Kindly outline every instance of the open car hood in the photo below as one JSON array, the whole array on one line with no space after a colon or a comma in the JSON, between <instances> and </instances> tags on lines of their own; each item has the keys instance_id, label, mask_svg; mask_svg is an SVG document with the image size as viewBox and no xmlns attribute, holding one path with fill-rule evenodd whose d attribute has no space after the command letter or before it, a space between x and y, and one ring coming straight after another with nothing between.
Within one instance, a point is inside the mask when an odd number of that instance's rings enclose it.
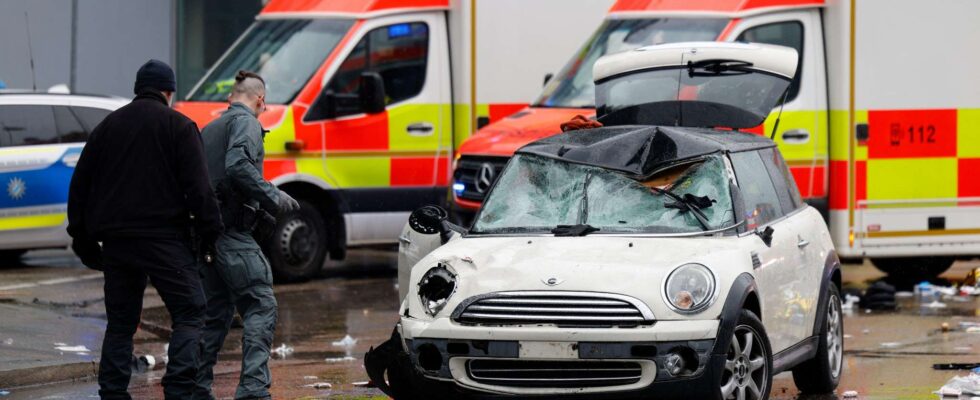
<instances>
[{"instance_id":1,"label":"open car hood","mask_svg":"<svg viewBox=\"0 0 980 400\"><path fill-rule=\"evenodd\" d=\"M533 142L518 150L517 154L529 154L619 171L638 179L644 179L669 166L717 152L736 152L776 146L767 138L746 133L698 128L651 126L616 126L568 132Z\"/></svg>"}]
</instances>

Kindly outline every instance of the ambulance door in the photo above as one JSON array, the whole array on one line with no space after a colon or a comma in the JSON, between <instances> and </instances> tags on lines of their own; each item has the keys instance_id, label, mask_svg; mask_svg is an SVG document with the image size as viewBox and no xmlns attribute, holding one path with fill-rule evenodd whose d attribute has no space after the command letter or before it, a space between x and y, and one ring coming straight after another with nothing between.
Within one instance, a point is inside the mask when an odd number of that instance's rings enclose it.
<instances>
[{"instance_id":1,"label":"ambulance door","mask_svg":"<svg viewBox=\"0 0 980 400\"><path fill-rule=\"evenodd\" d=\"M724 40L762 43L780 45L795 48L801 55L795 79L788 90L786 101L774 139L777 143L805 200L820 210L826 210L827 202L828 128L826 81L824 63L822 26L819 11L810 10L774 13L743 19ZM762 127L755 132L767 136L771 135L779 109L775 108Z\"/></svg>"},{"instance_id":2,"label":"ambulance door","mask_svg":"<svg viewBox=\"0 0 980 400\"><path fill-rule=\"evenodd\" d=\"M395 242L400 230L411 211L425 204L436 204L446 194L452 137L449 111L450 95L446 33L444 14L440 12L388 16L362 21L354 40L341 57L338 66L328 73L320 94L304 117L304 122L322 125L325 172L334 179L343 196L348 245ZM380 75L384 88L386 109L376 113L367 113L359 97L362 79L366 72Z\"/></svg>"}]
</instances>

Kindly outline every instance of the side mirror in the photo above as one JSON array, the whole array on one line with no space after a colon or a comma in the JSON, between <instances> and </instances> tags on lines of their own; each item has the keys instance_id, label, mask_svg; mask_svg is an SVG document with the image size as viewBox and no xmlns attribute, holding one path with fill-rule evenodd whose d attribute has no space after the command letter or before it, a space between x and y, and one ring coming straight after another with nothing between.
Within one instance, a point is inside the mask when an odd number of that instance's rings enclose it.
<instances>
[{"instance_id":1,"label":"side mirror","mask_svg":"<svg viewBox=\"0 0 980 400\"><path fill-rule=\"evenodd\" d=\"M544 75L543 86L546 86L548 83L553 78L554 74L552 73L548 73Z\"/></svg>"},{"instance_id":2,"label":"side mirror","mask_svg":"<svg viewBox=\"0 0 980 400\"><path fill-rule=\"evenodd\" d=\"M439 234L443 244L447 242L451 237L453 233L463 233L464 229L448 221L448 213L444 208L434 205L427 205L415 210L410 216L408 223L410 228L417 233L426 235Z\"/></svg>"},{"instance_id":3,"label":"side mirror","mask_svg":"<svg viewBox=\"0 0 980 400\"><path fill-rule=\"evenodd\" d=\"M363 111L369 114L378 113L384 111L386 107L384 82L380 74L376 72L363 72L360 77L360 91L359 95Z\"/></svg>"},{"instance_id":4,"label":"side mirror","mask_svg":"<svg viewBox=\"0 0 980 400\"><path fill-rule=\"evenodd\" d=\"M328 118L332 118L337 115L337 97L336 93L330 90L325 90L322 94L317 102L315 102L314 106L313 114L322 119Z\"/></svg>"},{"instance_id":5,"label":"side mirror","mask_svg":"<svg viewBox=\"0 0 980 400\"><path fill-rule=\"evenodd\" d=\"M764 230L756 230L756 234L760 237L767 247L771 247L772 240L774 232L774 230L771 226L767 226Z\"/></svg>"}]
</instances>

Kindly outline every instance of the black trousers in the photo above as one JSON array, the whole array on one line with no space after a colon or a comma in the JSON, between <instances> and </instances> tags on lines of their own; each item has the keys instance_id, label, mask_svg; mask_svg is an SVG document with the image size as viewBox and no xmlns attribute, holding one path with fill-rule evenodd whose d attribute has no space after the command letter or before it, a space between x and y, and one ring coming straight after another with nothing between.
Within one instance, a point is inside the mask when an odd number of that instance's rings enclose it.
<instances>
[{"instance_id":1,"label":"black trousers","mask_svg":"<svg viewBox=\"0 0 980 400\"><path fill-rule=\"evenodd\" d=\"M134 238L103 241L103 257L105 269L105 304L108 322L102 348L99 373L100 397L104 399L130 399L127 389L130 381L133 350L133 337L140 322L144 292L148 279L157 290L171 316L173 330L169 345L167 369L162 381L166 399L185 399L191 396L198 368L198 348L206 307L197 261L187 240Z\"/></svg>"}]
</instances>

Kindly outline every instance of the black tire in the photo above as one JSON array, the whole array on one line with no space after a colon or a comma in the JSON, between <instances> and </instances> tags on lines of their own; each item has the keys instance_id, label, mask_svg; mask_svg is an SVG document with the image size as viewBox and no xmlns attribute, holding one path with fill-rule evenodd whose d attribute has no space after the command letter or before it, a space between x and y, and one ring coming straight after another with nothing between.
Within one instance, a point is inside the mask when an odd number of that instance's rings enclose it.
<instances>
[{"instance_id":1,"label":"black tire","mask_svg":"<svg viewBox=\"0 0 980 400\"><path fill-rule=\"evenodd\" d=\"M328 251L328 240L327 225L320 211L308 201L298 200L300 207L299 211L277 216L277 224L275 232L264 244L265 252L271 264L272 269L277 281L290 282L308 280L320 272Z\"/></svg>"},{"instance_id":2,"label":"black tire","mask_svg":"<svg viewBox=\"0 0 980 400\"><path fill-rule=\"evenodd\" d=\"M28 251L26 250L19 249L15 250L0 250L0 268L13 266L17 266L21 265L21 259L22 255Z\"/></svg>"},{"instance_id":3,"label":"black tire","mask_svg":"<svg viewBox=\"0 0 980 400\"><path fill-rule=\"evenodd\" d=\"M873 258L871 261L875 267L895 279L913 281L932 279L940 275L950 268L955 260L953 258L941 257L908 257L904 258Z\"/></svg>"},{"instance_id":4,"label":"black tire","mask_svg":"<svg viewBox=\"0 0 980 400\"><path fill-rule=\"evenodd\" d=\"M721 375L721 379L717 398L725 400L730 399L737 399L740 391L744 393L742 398L748 400L768 399L772 385L772 352L766 331L762 323L754 313L748 310L742 310L733 333L730 344L725 356L725 363ZM751 341L745 338L750 334L753 336Z\"/></svg>"},{"instance_id":5,"label":"black tire","mask_svg":"<svg viewBox=\"0 0 980 400\"><path fill-rule=\"evenodd\" d=\"M818 341L817 352L813 358L795 367L792 372L795 384L800 391L807 394L822 394L831 393L838 387L842 373L843 360L843 321L841 303L839 291L834 284L829 284L826 307Z\"/></svg>"}]
</instances>

